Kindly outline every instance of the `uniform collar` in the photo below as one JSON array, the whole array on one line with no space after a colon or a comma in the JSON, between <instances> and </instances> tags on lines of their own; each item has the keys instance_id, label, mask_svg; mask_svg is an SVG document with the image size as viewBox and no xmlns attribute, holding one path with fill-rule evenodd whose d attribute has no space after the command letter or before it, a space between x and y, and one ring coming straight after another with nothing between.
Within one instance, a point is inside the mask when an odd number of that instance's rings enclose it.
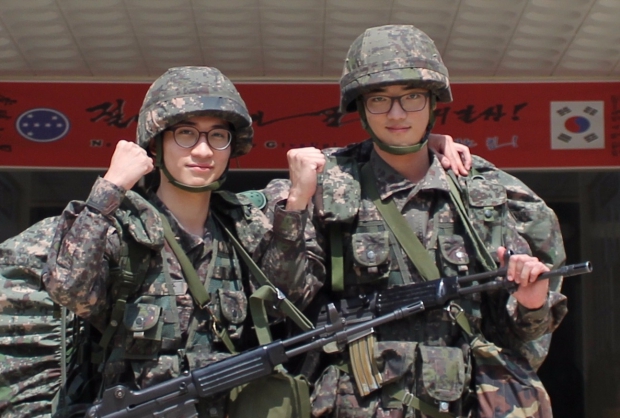
<instances>
[{"instance_id":1,"label":"uniform collar","mask_svg":"<svg viewBox=\"0 0 620 418\"><path fill-rule=\"evenodd\" d=\"M205 242L211 241L211 234L207 227L209 220L208 218L205 224L205 237L198 237L188 232L178 221L172 213L163 202L159 199L155 193L149 194L149 200L169 221L172 231L177 239L177 241L186 252L192 252L196 248L204 246Z\"/></svg>"},{"instance_id":2,"label":"uniform collar","mask_svg":"<svg viewBox=\"0 0 620 418\"><path fill-rule=\"evenodd\" d=\"M382 201L396 193L406 191L413 195L423 190L441 190L449 193L449 185L446 172L432 152L430 152L430 156L431 164L424 178L417 184L415 184L405 178L388 164L373 150L370 156L369 162L376 178L379 191Z\"/></svg>"}]
</instances>

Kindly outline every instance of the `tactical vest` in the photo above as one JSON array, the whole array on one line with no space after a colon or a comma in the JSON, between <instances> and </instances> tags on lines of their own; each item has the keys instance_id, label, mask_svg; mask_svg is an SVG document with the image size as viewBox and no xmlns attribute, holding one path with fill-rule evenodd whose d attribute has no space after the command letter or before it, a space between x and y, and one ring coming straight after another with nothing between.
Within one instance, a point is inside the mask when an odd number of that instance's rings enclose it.
<instances>
[{"instance_id":1,"label":"tactical vest","mask_svg":"<svg viewBox=\"0 0 620 418\"><path fill-rule=\"evenodd\" d=\"M218 357L218 353L212 351L211 346L222 344L221 332L213 332L217 328L233 341L238 341L243 329L242 325L247 315L247 299L242 281L243 274L241 264L236 253L218 225L210 219L213 238L213 254L208 266L206 289L211 298L205 310L194 307L189 324L187 341L182 341L179 313L187 309L177 306L177 296L188 292L188 285L184 278L173 279L168 272L166 258L175 256L165 249L163 242L145 248L140 242L141 234L135 227L140 223L132 222L132 216L137 215L136 208L149 205L138 196L128 194L130 198L125 200L116 218L122 239L126 246L119 265L111 269L116 285L112 288L113 300L117 300L113 310L111 323L104 333L102 347L113 346L105 369L109 379L115 379L127 359L135 363L134 369L139 370L144 361L153 360L165 356L170 365L172 377L184 368L190 368ZM235 196L226 192L216 192L212 198L212 211L233 221L243 219L243 206ZM161 263L150 263L157 256L158 251Z\"/></svg>"},{"instance_id":2,"label":"tactical vest","mask_svg":"<svg viewBox=\"0 0 620 418\"><path fill-rule=\"evenodd\" d=\"M350 345L346 371L353 371L359 393L366 395L383 386L384 406L396 408L405 404L433 417L449 417L451 412L458 414L471 406L465 404L474 390L471 384L472 360L468 342L472 338L465 335L449 311L437 310L424 313L376 330L378 340ZM363 164L350 148L329 156L318 186L322 197L316 202L317 210L330 238L330 247L332 266L332 290L346 298L356 297L374 291L422 280L419 276L411 277L405 272L412 271L410 261L370 199L360 173ZM503 244L508 230L505 223L508 212L506 191L500 184L486 180L483 175L475 174L467 178L452 182L453 187L450 193L437 192L431 211L433 230L427 243L425 237L418 237L424 243L430 257L444 277L470 274L483 269L495 269L495 262L488 253ZM475 333L480 333L480 295L473 295L455 302L452 306L465 312ZM385 352L381 341L399 341L403 351L400 364L390 365L389 346ZM372 366L368 368L362 364L374 355L379 364L384 364L383 372ZM438 370L457 370L450 378L433 379ZM410 367L414 370L415 380L405 384L405 377ZM447 339L448 347L436 345L437 338ZM337 367L325 372L340 375ZM469 216L470 222L463 222L461 216ZM414 388L405 388L414 381Z\"/></svg>"},{"instance_id":3,"label":"tactical vest","mask_svg":"<svg viewBox=\"0 0 620 418\"><path fill-rule=\"evenodd\" d=\"M241 339L247 337L243 330L249 306L252 310L252 319L259 343L270 343L269 326L264 305L274 306L277 297L279 309L305 330L313 326L287 299L282 300L277 291L256 265L231 231L247 228L244 232L246 237L252 236L257 244L264 233L263 226L253 226L245 221L256 197L226 192L213 192L211 200L210 230L213 240L213 252L208 268L205 286L210 297L204 310L195 306L189 325L187 341L182 343L176 299L177 294L191 293L195 304L199 306L205 302L198 302L187 267L189 261L175 245L174 238L167 240L182 267L185 277L175 281L166 269L165 257L161 269L149 268L152 250L131 244L137 235L134 228L127 228L126 219L120 222L128 244L115 273L119 276L119 283L132 282L113 290L123 295L112 310L124 309L122 325L117 329L111 324L104 333L114 330L116 342L106 365L107 387L125 366L125 361L131 361L136 378L145 373L143 369L151 359L165 365L165 378L174 377L185 369L192 370L235 353ZM258 413L266 418L309 417L309 401L308 384L302 377L289 375L284 368L279 368L274 375L239 388L216 399L200 400L198 407L200 416L242 418ZM243 281L250 271L262 287L248 300L249 283ZM136 212L128 201L124 208ZM161 258L166 256L163 246L160 250ZM131 231L131 238L127 239L127 231ZM213 345L219 346L220 350L214 350Z\"/></svg>"},{"instance_id":4,"label":"tactical vest","mask_svg":"<svg viewBox=\"0 0 620 418\"><path fill-rule=\"evenodd\" d=\"M419 276L409 277L401 273L411 269L411 262L404 253L399 244L361 185L360 174L361 163L357 162L355 157L338 154L328 158L319 186L322 199L316 203L320 221L329 229L332 266L342 264L341 272L332 270L333 277L344 274L341 285L333 283L341 279L332 277L333 290L356 294L359 288L371 285L373 289L405 284L422 280ZM471 221L467 228L462 222L454 198L448 193L437 192L430 214L434 227L430 239L424 244L431 258L435 261L441 273L444 277L469 274L482 264L485 269L495 268L495 260L478 253L495 251L497 247L504 244L507 232L505 221L508 213L506 191L500 184L488 181L480 174L459 181L456 192L460 202L465 205ZM484 243L485 247L478 252L471 233L478 235L474 241ZM425 225L428 219L421 219ZM428 240L420 236L423 242Z\"/></svg>"},{"instance_id":5,"label":"tactical vest","mask_svg":"<svg viewBox=\"0 0 620 418\"><path fill-rule=\"evenodd\" d=\"M114 284L111 291L116 302L112 309L110 323L97 344L96 330L83 330L89 325L78 319L72 327L74 315L55 305L41 286L41 273L47 259L50 241L57 226L57 218L48 218L0 246L0 286L3 290L0 319L0 415L8 417L46 416L69 417L82 416L99 391L98 372L92 369L91 361L98 365L106 364L108 383L115 378L114 372L125 373L129 362L137 366L129 372L141 373L141 365L160 354L159 359L170 377L180 372L182 365L190 369L227 356L226 352L213 352L211 344L222 344L223 335L235 342L241 335L248 304L246 296L241 290L241 277L247 277L247 269L241 267L240 255L249 267L251 262L232 236L226 237L220 228L214 228L214 252L207 274L209 278L208 293L212 295L208 311L196 309L194 318L191 322L187 344L181 344L175 293L186 291L186 284L172 278L166 268L150 269L152 259L163 252L163 238L144 226L158 217L152 215L153 207L137 194L129 192L113 219L122 243L120 263L110 268ZM301 377L291 376L281 367L274 375L236 390L228 400L226 393L214 404L198 405L201 416L221 416L227 403L230 418L257 417L309 417L308 383ZM214 193L212 210L227 226L227 231L249 228L239 235L261 238L264 226L243 222L250 214L250 203L246 198L228 193ZM264 285L251 297L250 306L278 305L283 313L307 329L313 326L274 288ZM255 315L254 326L259 330L258 317L262 322L262 331L257 337L262 343L269 333L265 315ZM212 324L213 331L202 332L195 326L202 321Z\"/></svg>"}]
</instances>

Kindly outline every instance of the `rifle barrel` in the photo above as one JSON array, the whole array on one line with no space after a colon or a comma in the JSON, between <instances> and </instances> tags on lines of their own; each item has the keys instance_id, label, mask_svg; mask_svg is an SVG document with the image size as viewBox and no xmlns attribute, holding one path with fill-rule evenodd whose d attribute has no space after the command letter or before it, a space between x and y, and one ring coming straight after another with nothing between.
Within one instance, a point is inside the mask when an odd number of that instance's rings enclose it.
<instances>
[{"instance_id":1,"label":"rifle barrel","mask_svg":"<svg viewBox=\"0 0 620 418\"><path fill-rule=\"evenodd\" d=\"M567 265L560 268L543 273L538 278L538 280L561 276L568 277L592 272L592 265L590 261L580 263ZM457 278L459 285L470 283L474 281L480 281L506 276L507 272L507 267L502 267L502 268L488 272L478 273Z\"/></svg>"},{"instance_id":2,"label":"rifle barrel","mask_svg":"<svg viewBox=\"0 0 620 418\"><path fill-rule=\"evenodd\" d=\"M503 279L495 280L477 285L463 287L458 290L459 295L462 296L475 293L490 291L501 289L506 289L510 291L516 290L518 286L514 281L510 281ZM577 264L567 265L557 269L546 272L538 276L537 280L542 280L560 276L567 277L588 273L592 272L592 266L591 262L587 261ZM463 278L468 278L472 276L466 276ZM461 283L459 279L459 284Z\"/></svg>"}]
</instances>

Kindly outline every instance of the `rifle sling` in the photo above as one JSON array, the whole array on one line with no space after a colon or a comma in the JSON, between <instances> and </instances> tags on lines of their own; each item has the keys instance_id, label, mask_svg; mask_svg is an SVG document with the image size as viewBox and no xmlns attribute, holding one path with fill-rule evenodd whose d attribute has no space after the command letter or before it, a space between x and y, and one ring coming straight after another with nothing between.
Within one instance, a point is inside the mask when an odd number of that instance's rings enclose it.
<instances>
[{"instance_id":1,"label":"rifle sling","mask_svg":"<svg viewBox=\"0 0 620 418\"><path fill-rule=\"evenodd\" d=\"M258 340L261 345L267 345L273 341L270 330L266 307L267 301L272 306L278 309L297 324L304 332L314 328L312 322L276 287L271 282L260 268L218 216L212 211L213 217L222 227L254 277L259 283L261 287L251 294L249 303L251 315ZM303 376L289 376L281 364L273 368L282 373L276 374L281 378L286 379L294 392L293 398L299 401L294 402L297 416L304 417L309 417L311 413L310 397L308 385Z\"/></svg>"},{"instance_id":2,"label":"rifle sling","mask_svg":"<svg viewBox=\"0 0 620 418\"><path fill-rule=\"evenodd\" d=\"M110 266L110 271L111 281L114 285L117 296L111 311L110 320L102 335L98 345L91 355L92 362L103 367L104 362L107 361L108 347L119 327L123 322L126 306L129 299L140 287L144 279L149 264L142 261L149 254L151 250L137 242L129 236L125 237L125 232L122 225L115 219L115 227L119 233L121 248L120 246L119 263L117 266ZM131 203L126 198L124 202Z\"/></svg>"},{"instance_id":3,"label":"rifle sling","mask_svg":"<svg viewBox=\"0 0 620 418\"><path fill-rule=\"evenodd\" d=\"M164 215L160 213L160 217L162 221L166 241L174 253L177 259L180 264L191 295L197 305L202 309L206 308L211 297L201 282L196 271L191 262L177 241L175 236L167 219ZM237 353L234 345L226 329L222 328L218 331L217 327L213 327L214 331L222 341L227 348L232 353ZM218 322L217 318L213 317L212 320Z\"/></svg>"},{"instance_id":4,"label":"rifle sling","mask_svg":"<svg viewBox=\"0 0 620 418\"><path fill-rule=\"evenodd\" d=\"M461 189L453 171L447 171L448 182L450 189L450 196L453 203L456 208L460 218L473 244L478 260L487 271L493 271L496 267L495 262L487 250L485 245L473 226L470 220L461 196Z\"/></svg>"},{"instance_id":5,"label":"rifle sling","mask_svg":"<svg viewBox=\"0 0 620 418\"><path fill-rule=\"evenodd\" d=\"M333 292L342 292L344 289L344 269L343 254L342 231L341 225L338 223L332 223L329 231L331 254L331 287Z\"/></svg>"},{"instance_id":6,"label":"rifle sling","mask_svg":"<svg viewBox=\"0 0 620 418\"><path fill-rule=\"evenodd\" d=\"M218 216L212 211L212 215L226 233L253 276L259 283L262 287L253 294L250 299L250 306L257 335L261 344L269 344L272 340L268 325L267 314L263 303L258 304L257 300L262 301L271 301L272 305L281 310L284 314L290 318L304 331L315 328L312 323L306 316L275 286L271 282L260 268Z\"/></svg>"},{"instance_id":7,"label":"rifle sling","mask_svg":"<svg viewBox=\"0 0 620 418\"><path fill-rule=\"evenodd\" d=\"M361 168L361 182L362 186L381 214L387 225L394 235L424 280L434 280L440 277L439 271L425 248L402 214L399 211L391 198L382 201L376 185L376 181L371 166L367 163Z\"/></svg>"}]
</instances>

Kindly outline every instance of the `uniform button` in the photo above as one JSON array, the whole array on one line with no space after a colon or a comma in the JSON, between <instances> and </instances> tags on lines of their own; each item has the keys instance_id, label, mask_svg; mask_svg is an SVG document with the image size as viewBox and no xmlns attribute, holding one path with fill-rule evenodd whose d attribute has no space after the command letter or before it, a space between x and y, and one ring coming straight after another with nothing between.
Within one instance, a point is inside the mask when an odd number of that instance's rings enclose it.
<instances>
[{"instance_id":1,"label":"uniform button","mask_svg":"<svg viewBox=\"0 0 620 418\"><path fill-rule=\"evenodd\" d=\"M489 209L486 209L484 212L485 217L491 217L492 213L493 212Z\"/></svg>"},{"instance_id":2,"label":"uniform button","mask_svg":"<svg viewBox=\"0 0 620 418\"><path fill-rule=\"evenodd\" d=\"M460 259L464 257L464 253L461 251L457 251L455 255L456 255L456 257Z\"/></svg>"},{"instance_id":3,"label":"uniform button","mask_svg":"<svg viewBox=\"0 0 620 418\"><path fill-rule=\"evenodd\" d=\"M369 260L374 260L376 255L374 251L373 250L369 250L367 253L367 256Z\"/></svg>"}]
</instances>

